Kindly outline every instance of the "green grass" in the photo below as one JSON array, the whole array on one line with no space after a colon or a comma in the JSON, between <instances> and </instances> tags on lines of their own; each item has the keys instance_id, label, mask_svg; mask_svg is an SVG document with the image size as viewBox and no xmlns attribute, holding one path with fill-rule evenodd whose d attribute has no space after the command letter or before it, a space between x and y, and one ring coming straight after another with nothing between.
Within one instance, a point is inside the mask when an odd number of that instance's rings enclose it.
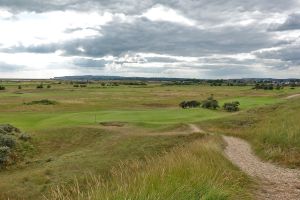
<instances>
[{"instance_id":1,"label":"green grass","mask_svg":"<svg viewBox=\"0 0 300 200\"><path fill-rule=\"evenodd\" d=\"M210 119L219 118L228 115L228 113L203 109L198 109L184 110L179 108L177 109L164 109L132 110L120 110L100 111L96 112L54 113L37 113L29 112L17 114L13 113L8 113L5 115L0 115L0 121L3 123L11 123L17 126L27 130L33 130L46 128L51 127L67 126L82 125L92 125L96 124L100 122L105 122L116 121L133 123L142 125L143 124L157 125L172 124L177 124L183 122L187 123L200 121Z\"/></svg>"}]
</instances>

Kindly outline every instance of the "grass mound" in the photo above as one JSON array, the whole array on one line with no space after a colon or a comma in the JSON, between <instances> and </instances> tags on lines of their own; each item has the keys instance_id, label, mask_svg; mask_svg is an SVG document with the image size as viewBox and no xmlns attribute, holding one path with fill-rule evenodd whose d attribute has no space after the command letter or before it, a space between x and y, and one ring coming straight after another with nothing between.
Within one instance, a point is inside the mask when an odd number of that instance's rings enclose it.
<instances>
[{"instance_id":1,"label":"grass mound","mask_svg":"<svg viewBox=\"0 0 300 200\"><path fill-rule=\"evenodd\" d=\"M24 104L29 105L54 105L58 103L55 101L50 100L46 99L43 99L41 100L34 101L30 102Z\"/></svg>"}]
</instances>

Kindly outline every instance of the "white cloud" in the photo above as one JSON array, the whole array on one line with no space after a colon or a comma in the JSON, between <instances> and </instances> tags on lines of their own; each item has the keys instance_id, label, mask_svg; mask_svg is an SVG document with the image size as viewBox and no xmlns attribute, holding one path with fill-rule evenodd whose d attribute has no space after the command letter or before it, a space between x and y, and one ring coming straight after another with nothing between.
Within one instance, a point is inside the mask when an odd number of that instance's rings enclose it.
<instances>
[{"instance_id":1,"label":"white cloud","mask_svg":"<svg viewBox=\"0 0 300 200\"><path fill-rule=\"evenodd\" d=\"M184 16L178 11L175 10L161 5L156 5L148 10L144 13L141 15L152 21L164 21L182 24L190 26L194 26L197 24L196 21L195 21Z\"/></svg>"},{"instance_id":2,"label":"white cloud","mask_svg":"<svg viewBox=\"0 0 300 200\"><path fill-rule=\"evenodd\" d=\"M8 20L1 20L0 18L1 32L0 43L7 47L21 44L25 46L32 45L44 44L54 42L59 42L69 40L94 36L100 34L96 29L102 26L113 20L114 15L106 12L101 14L95 12L93 13L82 13L71 11L52 11L54 12L41 13L27 12L23 12L16 15L14 19ZM74 31L67 31L72 30Z\"/></svg>"}]
</instances>

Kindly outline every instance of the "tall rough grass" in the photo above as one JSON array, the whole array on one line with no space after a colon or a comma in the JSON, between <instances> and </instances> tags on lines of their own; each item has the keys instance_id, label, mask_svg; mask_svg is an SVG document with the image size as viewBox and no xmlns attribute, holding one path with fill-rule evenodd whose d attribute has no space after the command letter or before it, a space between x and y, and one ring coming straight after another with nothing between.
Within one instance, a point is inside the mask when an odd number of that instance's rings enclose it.
<instances>
[{"instance_id":1,"label":"tall rough grass","mask_svg":"<svg viewBox=\"0 0 300 200\"><path fill-rule=\"evenodd\" d=\"M250 131L250 134L254 136L254 141L256 144L256 149L266 157L266 158L281 162L281 163L296 166L300 166L300 125L299 121L300 117L300 104L299 100L293 100L295 101L290 101L286 104L279 107L273 112L266 116L261 122L256 125L254 129Z\"/></svg>"},{"instance_id":2,"label":"tall rough grass","mask_svg":"<svg viewBox=\"0 0 300 200\"><path fill-rule=\"evenodd\" d=\"M92 175L87 177L86 187L80 187L77 181L71 186L59 186L52 189L51 194L45 199L66 200L76 199L81 200L85 199L94 200L98 199L135 200L145 200L149 199L154 200L163 200L167 199L178 200L194 199L211 200L240 199L251 199L247 189L250 182L247 177L226 160L222 153L221 140L214 138L210 138L194 142L188 146L175 148L174 150L159 157L154 157L146 158L146 161L134 161L123 163L111 170L111 178L107 180Z\"/></svg>"},{"instance_id":3,"label":"tall rough grass","mask_svg":"<svg viewBox=\"0 0 300 200\"><path fill-rule=\"evenodd\" d=\"M256 152L265 159L274 161L290 167L300 167L300 125L299 121L300 117L300 101L299 98L288 100L280 104L276 105L252 109L238 114L222 120L212 120L201 125L202 127L211 132L222 134L232 135L243 138L251 142Z\"/></svg>"}]
</instances>

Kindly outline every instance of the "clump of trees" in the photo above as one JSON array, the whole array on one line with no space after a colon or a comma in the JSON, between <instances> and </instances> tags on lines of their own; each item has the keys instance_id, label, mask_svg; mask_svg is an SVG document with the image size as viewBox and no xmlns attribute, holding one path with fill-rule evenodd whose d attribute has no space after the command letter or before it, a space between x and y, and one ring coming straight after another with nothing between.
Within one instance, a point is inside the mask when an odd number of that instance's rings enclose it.
<instances>
[{"instance_id":1,"label":"clump of trees","mask_svg":"<svg viewBox=\"0 0 300 200\"><path fill-rule=\"evenodd\" d=\"M20 155L23 155L24 151L23 153L19 152L22 151L22 145L19 144L27 142L32 138L30 136L25 133L22 133L19 129L12 126L13 125L6 124L4 125L0 125L0 169L12 164L17 161L18 157L19 159L21 157L16 154L21 153Z\"/></svg>"},{"instance_id":2,"label":"clump of trees","mask_svg":"<svg viewBox=\"0 0 300 200\"><path fill-rule=\"evenodd\" d=\"M179 104L180 107L184 109L191 108L195 108L200 107L208 109L212 109L214 110L218 108L219 108L219 106L218 101L214 99L213 95L210 96L210 97L205 100L201 102L195 100L189 101L184 101Z\"/></svg>"},{"instance_id":3,"label":"clump of trees","mask_svg":"<svg viewBox=\"0 0 300 200\"><path fill-rule=\"evenodd\" d=\"M202 108L215 110L219 108L220 108L218 101L215 99L214 98L213 94L205 100L201 102L195 100L189 101L184 101L179 104L180 107L184 109L202 107ZM229 112L234 112L239 111L240 102L236 101L232 102L230 102L224 103L223 108L225 110Z\"/></svg>"},{"instance_id":4,"label":"clump of trees","mask_svg":"<svg viewBox=\"0 0 300 200\"><path fill-rule=\"evenodd\" d=\"M229 112L234 112L239 111L239 107L240 103L237 101L233 101L235 102L224 103L223 108L225 110Z\"/></svg>"},{"instance_id":5,"label":"clump of trees","mask_svg":"<svg viewBox=\"0 0 300 200\"><path fill-rule=\"evenodd\" d=\"M213 95L211 95L211 96L207 98L207 100L202 101L201 107L204 108L208 109L212 109L214 110L220 107L217 100L214 99Z\"/></svg>"},{"instance_id":6,"label":"clump of trees","mask_svg":"<svg viewBox=\"0 0 300 200\"><path fill-rule=\"evenodd\" d=\"M184 101L179 104L180 107L184 109L191 108L193 108L200 107L201 103L197 101L193 100L191 101Z\"/></svg>"},{"instance_id":7,"label":"clump of trees","mask_svg":"<svg viewBox=\"0 0 300 200\"><path fill-rule=\"evenodd\" d=\"M5 90L6 88L5 87L0 85L0 90Z\"/></svg>"}]
</instances>

